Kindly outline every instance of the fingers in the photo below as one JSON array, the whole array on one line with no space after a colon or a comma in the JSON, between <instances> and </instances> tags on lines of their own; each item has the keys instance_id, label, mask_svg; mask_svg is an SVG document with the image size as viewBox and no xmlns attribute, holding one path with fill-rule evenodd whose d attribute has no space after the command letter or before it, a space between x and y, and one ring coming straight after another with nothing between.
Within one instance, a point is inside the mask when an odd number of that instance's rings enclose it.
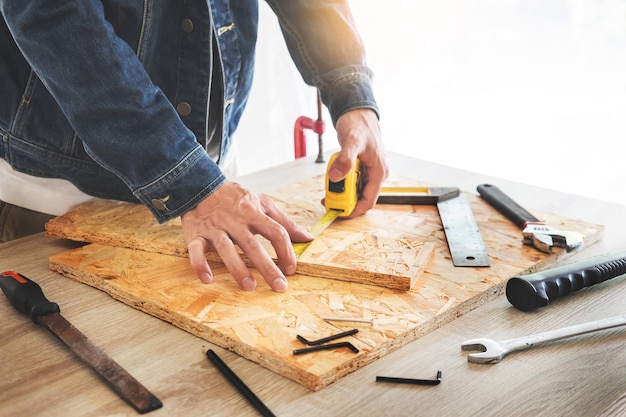
<instances>
[{"instance_id":1,"label":"fingers","mask_svg":"<svg viewBox=\"0 0 626 417\"><path fill-rule=\"evenodd\" d=\"M376 114L370 109L356 109L343 114L338 120L336 128L338 137L342 150L336 160L337 166L332 166L331 170L335 170L338 176L340 171L345 176L352 167L351 162L359 158L362 166L361 177L362 191L358 203L349 217L355 217L363 214L374 206L383 184L389 175L389 166L382 141L382 137Z\"/></svg>"},{"instance_id":2,"label":"fingers","mask_svg":"<svg viewBox=\"0 0 626 417\"><path fill-rule=\"evenodd\" d=\"M271 199L251 193L235 183L226 181L221 187L181 217L184 235L188 245L191 266L202 282L212 282L213 275L204 255L212 245L242 290L252 290L256 288L254 277L242 259L235 245L237 244L274 291L285 291L289 287L285 275L293 275L296 270L296 259L291 242L306 242L313 239L312 235L300 227L276 207ZM355 109L344 114L337 120L336 129L341 151L329 169L329 179L334 182L340 181L353 169L358 157L362 165L361 179L363 186L361 197L350 217L360 216L374 206L383 183L389 175L389 168L382 141L376 113L369 109ZM256 236L257 233L268 239L276 251L278 262L274 262Z\"/></svg>"},{"instance_id":3,"label":"fingers","mask_svg":"<svg viewBox=\"0 0 626 417\"><path fill-rule=\"evenodd\" d=\"M296 260L291 241L302 242L310 241L313 237L277 208L269 197L254 195L233 183L226 183L216 192L202 201L199 205L182 216L183 231L187 242L191 266L202 282L210 283L213 277L205 256L210 247L215 250L241 288L245 290L255 290L256 281L243 260L235 245L236 243L274 291L287 291L288 285L285 275L294 275L296 268ZM273 261L255 234L260 234L269 240L275 249L278 259L278 265Z\"/></svg>"},{"instance_id":4,"label":"fingers","mask_svg":"<svg viewBox=\"0 0 626 417\"><path fill-rule=\"evenodd\" d=\"M206 250L205 247L205 241L201 238L196 238L188 243L188 250L190 262L192 268L200 280L205 283L211 283L213 279L212 271L205 257Z\"/></svg>"},{"instance_id":5,"label":"fingers","mask_svg":"<svg viewBox=\"0 0 626 417\"><path fill-rule=\"evenodd\" d=\"M287 275L293 275L296 271L296 266L297 260L293 248L292 242L309 242L315 237L302 228L284 213L278 209L274 203L269 197L261 196L261 202L267 215L273 220L263 223L257 232L269 239L276 252L278 260L278 266L283 273Z\"/></svg>"},{"instance_id":6,"label":"fingers","mask_svg":"<svg viewBox=\"0 0 626 417\"><path fill-rule=\"evenodd\" d=\"M345 178L348 174L354 167L357 157L358 153L354 147L343 147L340 151L337 157L330 167L328 172L329 180L333 182L337 182Z\"/></svg>"},{"instance_id":7,"label":"fingers","mask_svg":"<svg viewBox=\"0 0 626 417\"><path fill-rule=\"evenodd\" d=\"M207 250L208 242L213 247L241 289L250 291L256 289L257 284L253 275L243 260L232 239L225 233L217 233L210 237L197 237L188 244L188 248L191 267L202 282L211 283L213 279L212 273L205 256ZM248 232L242 233L240 238L235 241L250 260L257 268L268 284L274 291L283 292L289 288L286 278L271 258L256 236ZM295 264L291 273L295 273Z\"/></svg>"},{"instance_id":8,"label":"fingers","mask_svg":"<svg viewBox=\"0 0 626 417\"><path fill-rule=\"evenodd\" d=\"M284 275L281 270L273 261L265 249L254 234L250 234L236 241L239 246L263 277L267 283L274 291L283 292L288 289L288 283ZM238 282L241 276L236 269L234 270L229 267L229 269ZM230 261L240 262L246 270L245 265L238 254ZM245 280L252 279L251 275L242 278ZM295 263L292 264L293 271L292 274L295 273Z\"/></svg>"},{"instance_id":9,"label":"fingers","mask_svg":"<svg viewBox=\"0 0 626 417\"><path fill-rule=\"evenodd\" d=\"M381 161L372 165L366 165L363 161L363 168L361 174L361 183L365 185L362 189L360 197L355 208L349 217L356 217L363 214L375 206L384 182L388 178L389 172L386 158L383 154Z\"/></svg>"},{"instance_id":10,"label":"fingers","mask_svg":"<svg viewBox=\"0 0 626 417\"><path fill-rule=\"evenodd\" d=\"M260 199L266 213L270 217L283 227L287 233L291 242L310 242L314 237L311 233L299 225L277 207L273 200L266 196L261 196Z\"/></svg>"},{"instance_id":11,"label":"fingers","mask_svg":"<svg viewBox=\"0 0 626 417\"><path fill-rule=\"evenodd\" d=\"M229 236L224 233L219 233L219 236L212 238L212 245L241 289L250 291L256 289L256 281L244 262L241 257Z\"/></svg>"}]
</instances>

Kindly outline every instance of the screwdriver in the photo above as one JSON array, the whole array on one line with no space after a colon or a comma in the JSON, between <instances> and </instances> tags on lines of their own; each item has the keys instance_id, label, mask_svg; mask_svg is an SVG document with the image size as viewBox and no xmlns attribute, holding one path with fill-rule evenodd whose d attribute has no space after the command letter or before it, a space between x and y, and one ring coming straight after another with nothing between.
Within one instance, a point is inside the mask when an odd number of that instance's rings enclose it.
<instances>
[{"instance_id":1,"label":"screwdriver","mask_svg":"<svg viewBox=\"0 0 626 417\"><path fill-rule=\"evenodd\" d=\"M5 271L0 274L0 288L17 311L30 316L33 322L41 325L49 330L104 379L119 396L126 401L141 414L163 407L162 402L142 385L102 350L93 343L61 315L59 305L46 299L41 287L36 283L23 275L13 271Z\"/></svg>"},{"instance_id":2,"label":"screwdriver","mask_svg":"<svg viewBox=\"0 0 626 417\"><path fill-rule=\"evenodd\" d=\"M57 304L48 300L45 296L41 288L37 283L14 271L6 271L2 273L2 279L0 279L0 287L15 309L24 314L28 315L35 323L39 323L38 319L40 316L52 313L60 313L60 308Z\"/></svg>"}]
</instances>

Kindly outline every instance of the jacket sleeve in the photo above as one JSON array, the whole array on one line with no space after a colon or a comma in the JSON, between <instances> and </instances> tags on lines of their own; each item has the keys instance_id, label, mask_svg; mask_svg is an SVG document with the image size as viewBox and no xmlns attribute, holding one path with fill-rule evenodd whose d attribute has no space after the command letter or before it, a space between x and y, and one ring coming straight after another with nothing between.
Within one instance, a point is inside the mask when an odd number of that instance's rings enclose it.
<instances>
[{"instance_id":1,"label":"jacket sleeve","mask_svg":"<svg viewBox=\"0 0 626 417\"><path fill-rule=\"evenodd\" d=\"M276 14L289 51L305 82L319 89L323 101L328 108L334 125L343 113L358 108L370 108L379 113L372 89L372 72L366 65L364 46L358 32L347 0L266 0Z\"/></svg>"},{"instance_id":2,"label":"jacket sleeve","mask_svg":"<svg viewBox=\"0 0 626 417\"><path fill-rule=\"evenodd\" d=\"M102 2L93 0L67 1L47 0L12 1L0 0L1 12L14 39L24 56L54 98L84 144L86 150L95 161L118 176L127 186L139 201L146 205L160 222L176 217L190 209L212 192L225 180L219 168L210 158L190 130L185 127L172 105L161 90L153 84L132 48L116 34L105 18Z\"/></svg>"}]
</instances>

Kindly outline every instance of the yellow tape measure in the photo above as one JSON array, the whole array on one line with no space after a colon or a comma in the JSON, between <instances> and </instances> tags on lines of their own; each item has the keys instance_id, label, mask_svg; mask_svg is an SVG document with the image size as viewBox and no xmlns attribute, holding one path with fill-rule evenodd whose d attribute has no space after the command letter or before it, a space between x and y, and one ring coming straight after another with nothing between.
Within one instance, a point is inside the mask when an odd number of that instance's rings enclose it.
<instances>
[{"instance_id":1,"label":"yellow tape measure","mask_svg":"<svg viewBox=\"0 0 626 417\"><path fill-rule=\"evenodd\" d=\"M358 201L359 184L360 176L360 161L357 159L352 169L345 178L337 182L330 181L329 176L329 171L332 164L337 158L340 153L334 153L330 158L327 166L325 180L325 207L328 213L332 210L340 212L338 217L346 217L350 215L354 209Z\"/></svg>"},{"instance_id":2,"label":"yellow tape measure","mask_svg":"<svg viewBox=\"0 0 626 417\"><path fill-rule=\"evenodd\" d=\"M325 204L326 212L320 220L311 228L310 232L314 237L318 237L337 217L345 217L350 215L354 209L358 201L358 197L360 174L360 161L357 159L352 169L343 180L336 182L330 181L328 176L330 167L340 153L334 153L329 159L326 171L325 180ZM297 258L304 252L311 242L305 243L297 243L293 244L295 254Z\"/></svg>"},{"instance_id":3,"label":"yellow tape measure","mask_svg":"<svg viewBox=\"0 0 626 417\"><path fill-rule=\"evenodd\" d=\"M330 210L324 214L322 218L311 228L310 233L316 238L338 217L342 214L342 211L336 210ZM296 257L299 257L308 247L312 242L298 243L294 243L293 246Z\"/></svg>"}]
</instances>

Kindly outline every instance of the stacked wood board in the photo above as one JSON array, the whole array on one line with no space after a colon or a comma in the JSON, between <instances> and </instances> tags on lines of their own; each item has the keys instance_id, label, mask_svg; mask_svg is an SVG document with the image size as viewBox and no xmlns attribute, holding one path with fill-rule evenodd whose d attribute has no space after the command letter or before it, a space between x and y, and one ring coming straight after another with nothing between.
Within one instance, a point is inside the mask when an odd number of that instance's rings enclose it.
<instances>
[{"instance_id":1,"label":"stacked wood board","mask_svg":"<svg viewBox=\"0 0 626 417\"><path fill-rule=\"evenodd\" d=\"M374 210L363 216L348 221L339 219L308 247L298 260L297 273L302 274L351 281L407 290L413 286L434 254L435 243L425 237L441 230L436 206L427 207L430 216L425 216L406 205L385 205L383 209ZM47 231L50 235L70 239L173 255L186 256L187 252L179 218L160 226L142 205L102 200L93 200L52 221L47 226ZM322 177L290 185L270 194L278 205L291 217L306 227L311 227L324 215L324 208L320 202L324 194ZM267 251L275 258L275 251L266 239L261 239ZM208 260L219 262L219 257L214 253L208 253Z\"/></svg>"},{"instance_id":2,"label":"stacked wood board","mask_svg":"<svg viewBox=\"0 0 626 417\"><path fill-rule=\"evenodd\" d=\"M512 275L553 266L564 253L545 254L522 244L521 231L474 194L466 194L490 256L491 267L453 267L436 206L380 205L360 218L336 221L301 255L296 276L289 277L289 290L285 293L273 293L256 272L258 290L249 292L239 290L233 278L215 256L209 254L214 276L213 284L202 284L190 269L179 221L159 225L144 207L125 203L95 200L51 221L46 227L51 236L94 243L51 257L50 268L68 277L103 290L118 300L171 323L206 340L233 351L312 390L318 390L395 349L437 328L502 293L507 279ZM268 193L280 207L302 225L311 226L322 216L323 179L313 178ZM359 349L358 354L346 348L294 355L292 350L305 347L295 336L317 339L358 327L358 333L344 339ZM535 212L553 226L580 231L588 246L601 238L602 226ZM339 321L326 318L354 319L359 321ZM409 186L423 185L416 182L402 182ZM274 250L264 242L272 256Z\"/></svg>"}]
</instances>

